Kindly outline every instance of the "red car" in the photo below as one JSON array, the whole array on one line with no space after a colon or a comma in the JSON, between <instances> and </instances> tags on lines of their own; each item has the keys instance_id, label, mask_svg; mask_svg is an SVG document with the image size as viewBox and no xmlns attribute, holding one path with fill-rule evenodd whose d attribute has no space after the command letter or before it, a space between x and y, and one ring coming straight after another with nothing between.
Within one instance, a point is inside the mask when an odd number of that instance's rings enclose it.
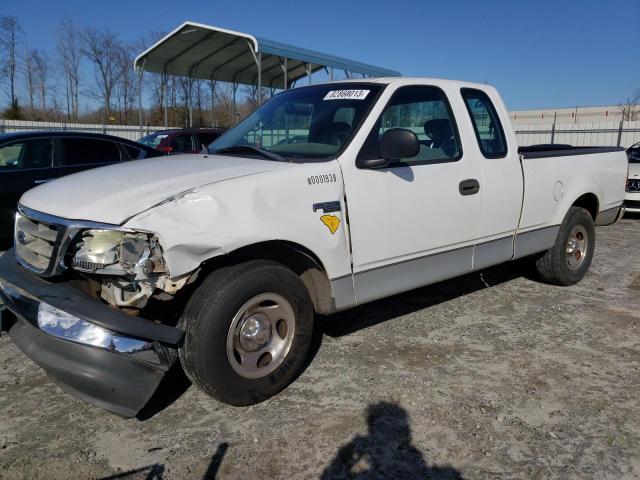
<instances>
[{"instance_id":1,"label":"red car","mask_svg":"<svg viewBox=\"0 0 640 480\"><path fill-rule=\"evenodd\" d=\"M202 150L203 146L207 146L220 136L226 130L215 128L194 128L192 129L172 129L157 131L141 138L138 142L161 151L167 154L171 154L198 153Z\"/></svg>"}]
</instances>

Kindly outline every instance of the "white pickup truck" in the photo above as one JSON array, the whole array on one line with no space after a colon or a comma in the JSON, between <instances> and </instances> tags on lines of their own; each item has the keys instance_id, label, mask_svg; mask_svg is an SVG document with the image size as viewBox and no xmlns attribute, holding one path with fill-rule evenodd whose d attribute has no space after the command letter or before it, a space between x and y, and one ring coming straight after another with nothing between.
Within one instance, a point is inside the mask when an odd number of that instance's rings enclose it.
<instances>
[{"instance_id":1,"label":"white pickup truck","mask_svg":"<svg viewBox=\"0 0 640 480\"><path fill-rule=\"evenodd\" d=\"M257 403L283 390L301 371L314 329L314 314L327 314L511 260L531 256L543 281L561 285L575 284L584 276L593 258L596 225L612 224L621 216L628 162L622 148L519 147L498 91L488 85L433 79L392 78L326 83L281 92L208 147L209 153L143 160L75 174L35 188L22 197L16 217L15 248L0 259L0 297L6 305L2 324L18 346L65 388L84 399L124 416L134 416L151 396L166 372L178 359L192 382L217 400L239 406Z\"/></svg>"}]
</instances>

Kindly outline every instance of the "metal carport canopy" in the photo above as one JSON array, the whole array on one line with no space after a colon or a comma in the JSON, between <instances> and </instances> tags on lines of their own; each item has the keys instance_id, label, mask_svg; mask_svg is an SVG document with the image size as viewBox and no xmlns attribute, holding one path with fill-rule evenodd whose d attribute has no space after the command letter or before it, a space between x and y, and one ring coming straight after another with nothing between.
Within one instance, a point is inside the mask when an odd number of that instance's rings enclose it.
<instances>
[{"instance_id":1,"label":"metal carport canopy","mask_svg":"<svg viewBox=\"0 0 640 480\"><path fill-rule=\"evenodd\" d=\"M287 88L293 82L312 73L326 68L331 79L335 69L370 77L401 76L399 72L264 39L248 34L192 22L185 22L137 57L135 61L136 69L170 75L274 88Z\"/></svg>"}]
</instances>

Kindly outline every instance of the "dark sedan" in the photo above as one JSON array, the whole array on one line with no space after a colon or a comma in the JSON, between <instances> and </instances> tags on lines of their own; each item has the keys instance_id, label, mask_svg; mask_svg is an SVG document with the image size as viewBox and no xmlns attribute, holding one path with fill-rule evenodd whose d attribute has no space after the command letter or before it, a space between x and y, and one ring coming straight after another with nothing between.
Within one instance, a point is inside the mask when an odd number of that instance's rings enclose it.
<instances>
[{"instance_id":1,"label":"dark sedan","mask_svg":"<svg viewBox=\"0 0 640 480\"><path fill-rule=\"evenodd\" d=\"M159 156L164 154L153 148L125 139L107 135L78 132L47 131L37 132L15 133L0 135L0 249L10 243L15 208L20 196L28 190L40 184L65 175L104 165L125 161Z\"/></svg>"}]
</instances>

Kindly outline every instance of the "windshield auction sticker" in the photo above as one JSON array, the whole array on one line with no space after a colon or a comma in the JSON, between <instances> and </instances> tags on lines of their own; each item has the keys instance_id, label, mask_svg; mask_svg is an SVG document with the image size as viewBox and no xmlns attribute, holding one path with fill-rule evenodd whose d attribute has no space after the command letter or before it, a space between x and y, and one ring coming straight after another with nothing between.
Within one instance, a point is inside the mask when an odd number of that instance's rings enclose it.
<instances>
[{"instance_id":1,"label":"windshield auction sticker","mask_svg":"<svg viewBox=\"0 0 640 480\"><path fill-rule=\"evenodd\" d=\"M350 90L333 90L328 92L325 96L323 100L341 100L345 99L352 100L364 100L370 91L371 90L359 90L354 89Z\"/></svg>"}]
</instances>

